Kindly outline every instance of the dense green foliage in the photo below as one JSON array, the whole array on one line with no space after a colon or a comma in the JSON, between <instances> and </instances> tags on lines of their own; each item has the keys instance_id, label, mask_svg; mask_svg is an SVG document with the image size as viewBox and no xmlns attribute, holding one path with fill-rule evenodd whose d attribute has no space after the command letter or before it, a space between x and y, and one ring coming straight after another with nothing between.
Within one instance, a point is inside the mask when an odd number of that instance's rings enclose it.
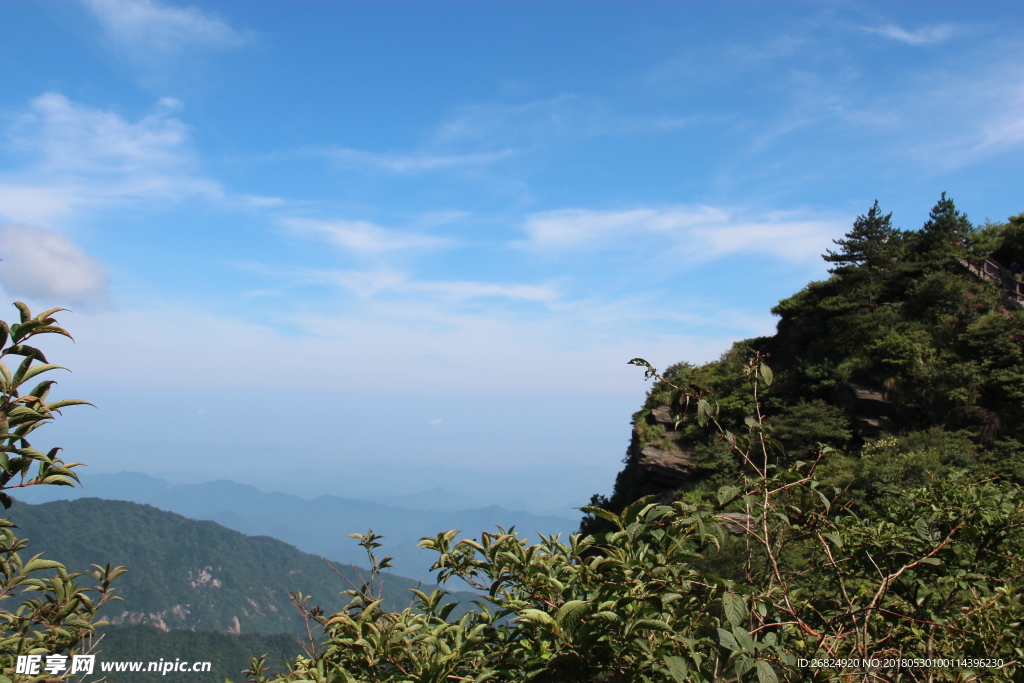
<instances>
[{"instance_id":1,"label":"dense green foliage","mask_svg":"<svg viewBox=\"0 0 1024 683\"><path fill-rule=\"evenodd\" d=\"M118 594L123 600L104 609L101 616L114 623L145 623L171 629L182 628L225 632L231 629L264 633L305 633L305 624L289 599L290 592L314 594L324 609L337 612L349 601L338 594L341 589L361 583L363 570L343 565L334 568L322 558L302 552L287 543L265 536L250 537L208 521L196 521L146 505L90 498L33 505L18 502L11 510L11 518L29 539L35 552L47 552L76 567L108 561L131 569L118 583ZM401 609L411 604L410 588L420 587L415 580L386 574L382 596L388 609Z\"/></svg>"}]
</instances>

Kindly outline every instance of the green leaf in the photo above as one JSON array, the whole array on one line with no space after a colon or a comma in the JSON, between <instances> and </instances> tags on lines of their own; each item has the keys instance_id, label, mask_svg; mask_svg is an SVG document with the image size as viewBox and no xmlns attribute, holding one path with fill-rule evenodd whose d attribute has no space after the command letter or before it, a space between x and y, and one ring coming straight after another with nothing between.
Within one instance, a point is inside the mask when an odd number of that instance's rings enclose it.
<instances>
[{"instance_id":1,"label":"green leaf","mask_svg":"<svg viewBox=\"0 0 1024 683\"><path fill-rule=\"evenodd\" d=\"M763 660L756 660L755 665L759 683L778 683L778 679L776 674L770 664Z\"/></svg>"},{"instance_id":2,"label":"green leaf","mask_svg":"<svg viewBox=\"0 0 1024 683\"><path fill-rule=\"evenodd\" d=\"M707 424L712 414L712 409L710 403L705 399L701 398L698 402L697 407L697 414L698 424L703 427Z\"/></svg>"},{"instance_id":3,"label":"green leaf","mask_svg":"<svg viewBox=\"0 0 1024 683\"><path fill-rule=\"evenodd\" d=\"M440 607L437 612L439 618L445 621L447 621L451 613L459 604L458 602L450 602Z\"/></svg>"},{"instance_id":4,"label":"green leaf","mask_svg":"<svg viewBox=\"0 0 1024 683\"><path fill-rule=\"evenodd\" d=\"M524 609L517 618L519 620L533 623L544 626L547 626L553 629L557 629L558 625L552 617L544 611L536 609Z\"/></svg>"},{"instance_id":5,"label":"green leaf","mask_svg":"<svg viewBox=\"0 0 1024 683\"><path fill-rule=\"evenodd\" d=\"M61 408L73 405L89 405L95 407L95 405L87 401L76 399L66 399L45 404L47 411L56 411Z\"/></svg>"},{"instance_id":6,"label":"green leaf","mask_svg":"<svg viewBox=\"0 0 1024 683\"><path fill-rule=\"evenodd\" d=\"M19 345L12 346L4 350L3 355L19 355L34 358L42 363L48 363L43 353L39 350L28 345L18 344Z\"/></svg>"},{"instance_id":7,"label":"green leaf","mask_svg":"<svg viewBox=\"0 0 1024 683\"><path fill-rule=\"evenodd\" d=\"M754 666L754 661L745 656L741 656L736 659L734 666L738 679L742 680L746 673L750 671Z\"/></svg>"},{"instance_id":8,"label":"green leaf","mask_svg":"<svg viewBox=\"0 0 1024 683\"><path fill-rule=\"evenodd\" d=\"M740 488L736 486L723 486L718 491L718 501L720 506L724 506L727 502L732 500L740 492Z\"/></svg>"},{"instance_id":9,"label":"green leaf","mask_svg":"<svg viewBox=\"0 0 1024 683\"><path fill-rule=\"evenodd\" d=\"M59 307L53 308L39 314L34 319L39 322L43 322L48 324L55 321L48 320L52 315L56 313L65 311L69 311L69 309Z\"/></svg>"},{"instance_id":10,"label":"green leaf","mask_svg":"<svg viewBox=\"0 0 1024 683\"><path fill-rule=\"evenodd\" d=\"M583 506L577 509L579 509L585 513L590 514L615 524L619 529L623 529L623 524L618 515L599 507L593 506Z\"/></svg>"},{"instance_id":11,"label":"green leaf","mask_svg":"<svg viewBox=\"0 0 1024 683\"><path fill-rule=\"evenodd\" d=\"M656 619L641 619L634 623L634 630L648 630L668 632L673 632L674 630L669 624L664 621Z\"/></svg>"},{"instance_id":12,"label":"green leaf","mask_svg":"<svg viewBox=\"0 0 1024 683\"><path fill-rule=\"evenodd\" d=\"M733 652L739 652L741 649L732 633L721 628L716 628L717 636L717 642L728 649Z\"/></svg>"},{"instance_id":13,"label":"green leaf","mask_svg":"<svg viewBox=\"0 0 1024 683\"><path fill-rule=\"evenodd\" d=\"M688 665L686 658L675 656L667 656L664 661L669 674L676 683L686 683L687 679Z\"/></svg>"},{"instance_id":14,"label":"green leaf","mask_svg":"<svg viewBox=\"0 0 1024 683\"><path fill-rule=\"evenodd\" d=\"M734 626L732 632L737 642L744 651L751 653L756 653L756 646L750 634L744 629L738 626Z\"/></svg>"},{"instance_id":15,"label":"green leaf","mask_svg":"<svg viewBox=\"0 0 1024 683\"><path fill-rule=\"evenodd\" d=\"M35 556L25 565L22 571L26 574L30 573L34 571L59 568L64 568L61 563L56 561L43 559L39 556Z\"/></svg>"},{"instance_id":16,"label":"green leaf","mask_svg":"<svg viewBox=\"0 0 1024 683\"><path fill-rule=\"evenodd\" d=\"M723 610L727 621L734 627L739 627L743 622L747 615L747 611L745 601L742 597L734 593L727 593L722 594Z\"/></svg>"},{"instance_id":17,"label":"green leaf","mask_svg":"<svg viewBox=\"0 0 1024 683\"><path fill-rule=\"evenodd\" d=\"M28 322L32 320L32 316L30 310L28 306L22 302L19 301L12 304L19 310L20 314L21 323L23 324Z\"/></svg>"},{"instance_id":18,"label":"green leaf","mask_svg":"<svg viewBox=\"0 0 1024 683\"><path fill-rule=\"evenodd\" d=\"M61 366L47 363L47 364L38 365L27 370L23 375L18 383L19 384L27 382L30 379L44 372L56 369L68 370L68 368Z\"/></svg>"},{"instance_id":19,"label":"green leaf","mask_svg":"<svg viewBox=\"0 0 1024 683\"><path fill-rule=\"evenodd\" d=\"M582 618L587 612L592 610L592 603L582 600L573 600L565 603L555 614L555 621L565 630L570 633L574 632Z\"/></svg>"},{"instance_id":20,"label":"green leaf","mask_svg":"<svg viewBox=\"0 0 1024 683\"><path fill-rule=\"evenodd\" d=\"M765 364L761 363L759 367L759 373L766 386L770 386L773 381L773 373L769 367Z\"/></svg>"}]
</instances>

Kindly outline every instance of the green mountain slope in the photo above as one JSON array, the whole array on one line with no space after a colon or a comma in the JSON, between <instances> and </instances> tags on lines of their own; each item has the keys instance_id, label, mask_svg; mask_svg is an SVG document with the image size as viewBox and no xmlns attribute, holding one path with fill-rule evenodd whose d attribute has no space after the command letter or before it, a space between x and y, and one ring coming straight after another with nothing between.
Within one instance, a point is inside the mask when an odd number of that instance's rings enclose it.
<instances>
[{"instance_id":1,"label":"green mountain slope","mask_svg":"<svg viewBox=\"0 0 1024 683\"><path fill-rule=\"evenodd\" d=\"M264 492L251 486L223 480L198 484L176 485L140 473L82 474L82 487L36 487L19 491L15 497L31 504L85 497L122 500L151 505L195 519L211 520L247 535L268 535L294 545L303 551L345 563L365 564L365 553L347 534L364 533L369 527L384 537L384 551L393 558L394 571L401 575L431 581L429 569L435 558L418 547L419 539L453 528L462 530L465 536L474 536L484 531L493 531L496 525L514 526L523 533L535 537L535 530L546 534L569 533L577 526L578 519L537 515L493 506L472 510L423 511L329 496L321 496L313 500L290 494Z\"/></svg>"},{"instance_id":2,"label":"green mountain slope","mask_svg":"<svg viewBox=\"0 0 1024 683\"><path fill-rule=\"evenodd\" d=\"M1009 266L1024 261L1024 215L976 229L944 194L920 231L896 230L876 204L824 258L833 265L830 279L812 284L772 309L780 318L775 336L740 341L719 360L699 367L683 362L664 370L663 377L677 385L694 385L711 390L722 423L736 429L754 409L742 372L753 352L764 354L776 380L764 399L774 443L785 449L774 456L778 462L813 459L821 442L843 451L822 462L834 485L848 487L854 500L879 506L903 490L954 469L968 469L974 477L998 477L1024 484L1024 314ZM679 402L680 393L661 380L652 386L643 408L634 415L633 438L611 497L595 496L591 502L614 512L649 493L695 502L714 502L718 488L742 480L741 465ZM604 528L602 521L588 516L581 526L588 533Z\"/></svg>"},{"instance_id":3,"label":"green mountain slope","mask_svg":"<svg viewBox=\"0 0 1024 683\"><path fill-rule=\"evenodd\" d=\"M180 628L222 632L305 633L305 627L287 594L297 591L309 596L329 614L343 609L349 598L338 593L361 583L360 572L351 566L339 566L337 574L323 558L301 552L292 546L267 536L250 537L208 521L196 521L146 505L88 498L35 505L17 503L8 513L29 540L32 554L45 552L47 558L60 561L71 570L82 570L93 564L125 565L130 571L117 581L117 593L124 601L110 604L102 615L113 624L149 624L165 630ZM416 581L385 573L383 596L391 607L399 610L412 604L410 589L419 587ZM454 599L472 599L472 594L455 594Z\"/></svg>"}]
</instances>

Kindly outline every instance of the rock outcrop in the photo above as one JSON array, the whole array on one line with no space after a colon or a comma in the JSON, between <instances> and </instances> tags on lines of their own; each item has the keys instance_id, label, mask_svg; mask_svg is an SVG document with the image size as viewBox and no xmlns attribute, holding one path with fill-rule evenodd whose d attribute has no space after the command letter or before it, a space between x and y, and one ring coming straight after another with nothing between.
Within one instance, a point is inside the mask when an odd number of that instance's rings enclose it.
<instances>
[{"instance_id":1,"label":"rock outcrop","mask_svg":"<svg viewBox=\"0 0 1024 683\"><path fill-rule=\"evenodd\" d=\"M677 448L657 448L648 446L641 449L637 463L645 478L652 479L667 486L676 487L690 480L697 467L697 463L692 452L687 452Z\"/></svg>"},{"instance_id":2,"label":"rock outcrop","mask_svg":"<svg viewBox=\"0 0 1024 683\"><path fill-rule=\"evenodd\" d=\"M882 391L860 384L849 383L839 386L832 403L849 414L854 426L863 438L877 438L886 432L891 431L891 426L888 417L894 413L895 407Z\"/></svg>"}]
</instances>

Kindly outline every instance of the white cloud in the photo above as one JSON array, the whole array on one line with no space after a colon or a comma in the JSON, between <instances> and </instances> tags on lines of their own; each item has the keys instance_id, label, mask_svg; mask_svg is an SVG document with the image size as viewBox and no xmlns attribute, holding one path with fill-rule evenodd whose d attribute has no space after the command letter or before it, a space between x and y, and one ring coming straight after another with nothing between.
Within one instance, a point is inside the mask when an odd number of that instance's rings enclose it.
<instances>
[{"instance_id":1,"label":"white cloud","mask_svg":"<svg viewBox=\"0 0 1024 683\"><path fill-rule=\"evenodd\" d=\"M297 283L329 284L341 287L366 300L380 294L396 294L416 296L424 296L429 299L450 302L456 302L486 298L501 298L526 301L546 302L558 299L558 293L552 287L533 285L486 283L469 281L418 281L398 272L388 270L370 271L322 271L309 270L291 275Z\"/></svg>"},{"instance_id":2,"label":"white cloud","mask_svg":"<svg viewBox=\"0 0 1024 683\"><path fill-rule=\"evenodd\" d=\"M900 125L890 130L895 136L886 151L893 158L914 160L927 174L937 174L968 165L994 155L1013 153L1024 141L1024 70L1020 68L1021 53L1019 49L1007 55L1005 59L976 68L966 68L961 71L928 73L913 82L906 83L901 92L873 103L876 111L898 112Z\"/></svg>"},{"instance_id":3,"label":"white cloud","mask_svg":"<svg viewBox=\"0 0 1024 683\"><path fill-rule=\"evenodd\" d=\"M831 237L842 234L844 224L834 220L793 220L786 216L769 216L767 221L736 220L727 210L709 206L644 208L615 211L599 211L580 209L564 209L529 215L523 226L528 240L517 243L520 247L545 251L612 250L634 249L683 252L690 261L701 262L740 252L757 252L768 253L795 261L818 257L822 244L828 244Z\"/></svg>"},{"instance_id":4,"label":"white cloud","mask_svg":"<svg viewBox=\"0 0 1024 683\"><path fill-rule=\"evenodd\" d=\"M155 112L132 123L113 112L94 109L71 101L61 94L50 92L31 100L28 111L17 120L9 133L12 144L17 148L28 151L37 157L36 170L64 175L83 174L125 175L178 169L193 161L188 149L188 134L186 124L170 115L181 108L181 103L171 98L161 98Z\"/></svg>"},{"instance_id":5,"label":"white cloud","mask_svg":"<svg viewBox=\"0 0 1024 683\"><path fill-rule=\"evenodd\" d=\"M66 236L45 230L22 225L8 225L0 229L0 251L4 259L0 266L0 285L11 295L63 303L89 302L102 298L108 290L108 276L102 265Z\"/></svg>"},{"instance_id":6,"label":"white cloud","mask_svg":"<svg viewBox=\"0 0 1024 683\"><path fill-rule=\"evenodd\" d=\"M492 153L454 154L417 153L411 154L378 153L343 148L328 148L323 153L330 159L343 167L360 168L375 168L395 173L413 173L471 166L487 165L513 154L511 149Z\"/></svg>"},{"instance_id":7,"label":"white cloud","mask_svg":"<svg viewBox=\"0 0 1024 683\"><path fill-rule=\"evenodd\" d=\"M300 218L288 218L283 220L284 225L297 233L315 235L341 248L359 253L379 253L399 250L422 249L432 249L450 246L452 241L445 238L387 229L367 221L355 220L320 220Z\"/></svg>"},{"instance_id":8,"label":"white cloud","mask_svg":"<svg viewBox=\"0 0 1024 683\"><path fill-rule=\"evenodd\" d=\"M940 24L923 27L914 31L909 31L893 24L888 24L880 27L862 27L863 30L872 33L913 46L925 45L944 41L954 34L954 27L949 24Z\"/></svg>"},{"instance_id":9,"label":"white cloud","mask_svg":"<svg viewBox=\"0 0 1024 683\"><path fill-rule=\"evenodd\" d=\"M12 119L5 136L11 149L21 154L26 163L19 169L6 168L0 174L0 216L8 220L33 224L51 224L84 208L136 200L196 198L225 199L221 185L195 171L198 164L192 151L187 125L173 115L181 106L180 102L165 97L159 101L153 113L131 121L114 112L89 107L72 101L59 93L46 93L31 101L26 111ZM251 203L250 198L243 198L241 203Z\"/></svg>"},{"instance_id":10,"label":"white cloud","mask_svg":"<svg viewBox=\"0 0 1024 683\"><path fill-rule=\"evenodd\" d=\"M440 394L481 392L490 395L611 395L624 391L643 396L642 376L625 361L640 354L660 366L683 359L699 362L714 359L729 345L731 338L652 333L646 328L620 330L610 339L579 323L497 314L424 314L424 309L380 305L348 315L305 313L269 324L256 324L212 314L204 308L155 302L145 309L108 310L76 315L62 322L78 341L62 350L60 362L75 370L75 381L83 386L117 386L119 382L144 383L150 387L197 385L277 391L301 386L332 387L351 392L380 391L382 386L401 387L402 392ZM287 372L257 372L270 358L290 359ZM202 330L202 353L196 353L196 330Z\"/></svg>"},{"instance_id":11,"label":"white cloud","mask_svg":"<svg viewBox=\"0 0 1024 683\"><path fill-rule=\"evenodd\" d=\"M525 246L544 249L600 247L608 243L649 233L669 234L689 226L724 221L729 215L719 209L705 206L673 208L667 210L646 208L618 211L598 211L582 209L562 209L529 215L523 227L530 238Z\"/></svg>"},{"instance_id":12,"label":"white cloud","mask_svg":"<svg viewBox=\"0 0 1024 683\"><path fill-rule=\"evenodd\" d=\"M979 140L973 151L979 152L1004 151L1009 147L1024 143L1024 80L1019 69L1016 69L1016 79L1011 76L998 80L992 79L984 92L995 101L991 104L996 108L985 107L989 117L987 121L983 121L980 127Z\"/></svg>"},{"instance_id":13,"label":"white cloud","mask_svg":"<svg viewBox=\"0 0 1024 683\"><path fill-rule=\"evenodd\" d=\"M564 94L553 98L512 104L506 103L481 103L462 106L456 109L455 114L440 125L432 142L439 146L459 145L468 143L492 147L511 147L564 141L597 136L663 132L689 126L696 119L674 115L633 115L616 111L600 99L572 94Z\"/></svg>"},{"instance_id":14,"label":"white cloud","mask_svg":"<svg viewBox=\"0 0 1024 683\"><path fill-rule=\"evenodd\" d=\"M79 187L71 185L49 187L17 184L3 184L0 180L0 220L5 221L21 222L38 225L52 224L63 219L72 214L89 200Z\"/></svg>"},{"instance_id":15,"label":"white cloud","mask_svg":"<svg viewBox=\"0 0 1024 683\"><path fill-rule=\"evenodd\" d=\"M148 63L168 57L172 57L197 48L233 48L246 43L247 37L226 23L199 9L168 6L151 0L82 0L100 22L108 38L118 47L126 51L137 60Z\"/></svg>"},{"instance_id":16,"label":"white cloud","mask_svg":"<svg viewBox=\"0 0 1024 683\"><path fill-rule=\"evenodd\" d=\"M374 152L334 146L296 152L324 156L343 168L377 169L392 173L416 173L487 166L545 145L598 136L658 133L690 126L697 118L692 116L627 114L616 111L602 100L571 94L564 94L553 98L516 103L490 102L467 104L456 107L450 116L441 121L432 135L420 149L410 152Z\"/></svg>"}]
</instances>

